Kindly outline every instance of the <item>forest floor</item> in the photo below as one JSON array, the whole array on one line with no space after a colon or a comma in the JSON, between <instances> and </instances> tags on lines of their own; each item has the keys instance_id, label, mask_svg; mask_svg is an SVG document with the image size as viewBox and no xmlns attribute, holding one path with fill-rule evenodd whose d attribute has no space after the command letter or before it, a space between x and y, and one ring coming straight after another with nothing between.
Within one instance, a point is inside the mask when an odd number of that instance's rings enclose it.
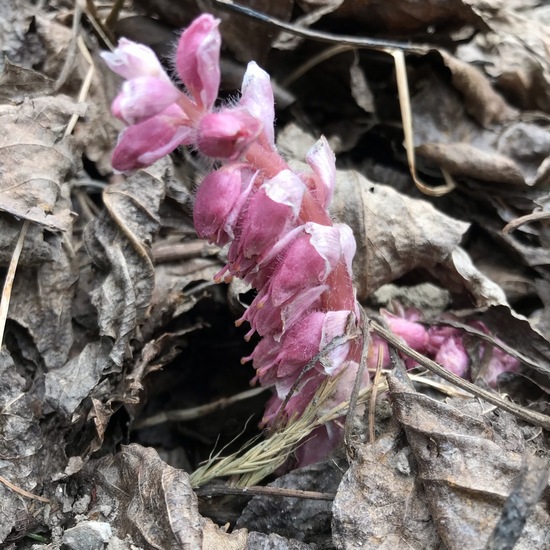
<instances>
[{"instance_id":1,"label":"forest floor","mask_svg":"<svg viewBox=\"0 0 550 550\"><path fill-rule=\"evenodd\" d=\"M0 313L0 548L156 549L505 548L550 548L550 494L548 490L550 343L550 5L536 0L403 1L347 0L242 0L257 11L243 13L215 0L56 1L0 0L4 43L0 71L0 274L4 284ZM416 310L426 326L449 326L459 334L470 358L462 387L436 374L429 358L406 371L406 351L394 356L395 370L379 372L349 412L349 394L332 417L352 428L347 444L322 462L294 469L293 449L315 429L320 415L294 420L269 436L258 428L271 389L251 386L254 368L239 361L254 349L244 338L248 328L235 326L252 293L238 281L216 286L212 278L223 266L226 252L198 238L192 224L193 195L208 166L193 152L179 150L148 168L127 176L113 172L110 158L122 126L109 109L122 83L99 57L123 36L151 47L170 70L179 32L204 10L222 19L222 102L236 100L247 61L254 60L271 74L275 93L277 146L286 159L298 167L319 135L325 135L336 155L338 172L331 216L351 226L358 244L353 272L359 300L371 320L382 310ZM487 386L487 370L496 352L522 364Z\"/></svg>"}]
</instances>

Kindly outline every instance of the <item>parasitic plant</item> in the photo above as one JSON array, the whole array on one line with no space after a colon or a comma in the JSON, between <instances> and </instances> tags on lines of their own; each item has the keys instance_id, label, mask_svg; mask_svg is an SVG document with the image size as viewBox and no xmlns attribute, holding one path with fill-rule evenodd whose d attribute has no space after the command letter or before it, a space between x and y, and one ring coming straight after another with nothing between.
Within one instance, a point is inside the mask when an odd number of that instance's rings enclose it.
<instances>
[{"instance_id":1,"label":"parasitic plant","mask_svg":"<svg viewBox=\"0 0 550 550\"><path fill-rule=\"evenodd\" d=\"M349 226L333 222L328 209L334 190L336 174L334 154L323 136L305 156L310 172L294 172L277 152L274 140L274 100L269 76L254 61L248 64L239 101L230 106L216 106L220 76L219 62L221 39L217 19L205 13L192 22L180 37L175 56L175 69L186 91L174 85L153 52L146 47L122 38L115 52L102 54L111 69L126 79L112 106L112 113L128 126L121 134L111 159L114 168L124 173L148 166L183 144L214 160L216 168L206 175L198 188L194 208L194 225L199 236L221 246L227 245L227 264L216 276L217 282L239 277L256 289L258 294L237 324L247 321L251 327L247 339L255 332L262 338L251 355L242 361L251 360L256 371L255 381L275 388L262 422L267 426L279 419L301 416L325 378L338 376L334 399L346 393L357 372L363 347L362 321L352 281L352 265L356 244ZM461 377L467 373L469 362L459 331L448 327L426 329L419 321L418 312L401 310L398 315L382 313L392 331L403 338L411 348L432 357ZM324 457L341 439L340 424L333 422L318 429L314 444L299 447L303 464ZM369 367L390 365L387 344L374 335L367 359ZM495 349L489 371L489 382L494 383L499 372L517 369L517 362ZM368 369L361 384L369 385ZM336 404L328 400L327 408Z\"/></svg>"}]
</instances>

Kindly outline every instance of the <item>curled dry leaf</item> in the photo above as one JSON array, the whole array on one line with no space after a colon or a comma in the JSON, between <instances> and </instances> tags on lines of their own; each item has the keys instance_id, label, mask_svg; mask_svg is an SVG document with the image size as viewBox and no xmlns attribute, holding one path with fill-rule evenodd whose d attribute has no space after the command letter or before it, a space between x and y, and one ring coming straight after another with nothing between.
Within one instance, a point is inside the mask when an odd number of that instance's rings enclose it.
<instances>
[{"instance_id":1,"label":"curled dry leaf","mask_svg":"<svg viewBox=\"0 0 550 550\"><path fill-rule=\"evenodd\" d=\"M35 346L47 369L55 369L66 363L73 342L72 311L76 284L79 273L73 250L68 241L60 235L53 235L48 240L52 255L50 259L35 267L26 267L18 269L13 288L8 317L27 330Z\"/></svg>"},{"instance_id":2,"label":"curled dry leaf","mask_svg":"<svg viewBox=\"0 0 550 550\"><path fill-rule=\"evenodd\" d=\"M89 463L75 481L80 485L80 490L88 491L91 482L96 496L87 512L89 517L100 518L110 524L114 534L123 539L129 534L134 543L147 548L163 550L170 549L204 549L221 550L225 549L244 550L247 536L246 531L239 530L229 534L222 531L208 520L203 519L198 513L197 500L185 472L171 467L162 461L155 450L133 444L125 447L114 456Z\"/></svg>"},{"instance_id":3,"label":"curled dry leaf","mask_svg":"<svg viewBox=\"0 0 550 550\"><path fill-rule=\"evenodd\" d=\"M466 308L471 302L475 308L483 309L495 305L506 304L506 297L502 288L487 277L476 268L468 254L460 247L456 247L448 257L440 264L427 268L438 280L443 287L450 292L455 298L462 297L462 302Z\"/></svg>"},{"instance_id":4,"label":"curled dry leaf","mask_svg":"<svg viewBox=\"0 0 550 550\"><path fill-rule=\"evenodd\" d=\"M500 8L495 18L494 6L486 2L476 2L475 11L482 17L486 27L484 32L479 33L470 41L458 46L457 55L465 61L483 64L484 69L498 87L524 109L550 111L550 72L548 64L548 5L538 2L528 10L524 1L513 7L508 0L495 7Z\"/></svg>"},{"instance_id":5,"label":"curled dry leaf","mask_svg":"<svg viewBox=\"0 0 550 550\"><path fill-rule=\"evenodd\" d=\"M516 113L505 101L501 95L495 91L485 74L473 65L462 61L441 50L437 50L437 54L440 55L445 65L451 72L451 81L453 85L462 95L466 111L484 128L495 122L500 122L511 119Z\"/></svg>"},{"instance_id":6,"label":"curled dry leaf","mask_svg":"<svg viewBox=\"0 0 550 550\"><path fill-rule=\"evenodd\" d=\"M429 268L446 261L460 242L469 225L449 217L436 210L431 204L424 200L410 198L401 194L390 187L374 183L354 171L338 171L336 188L331 211L336 218L350 225L354 232L358 247L354 263L354 270L359 300L364 299L383 284L390 282L416 268Z\"/></svg>"},{"instance_id":7,"label":"curled dry leaf","mask_svg":"<svg viewBox=\"0 0 550 550\"><path fill-rule=\"evenodd\" d=\"M98 320L101 334L114 340L110 358L114 365L120 367L128 351L136 326L144 322L150 305L154 284L154 269L150 251L153 238L160 226L159 217L159 208L165 193L165 178L171 177L171 166L169 160L163 160L147 170L138 172L123 182L109 186L103 194L106 210L86 228L85 237L86 247L97 269L97 284L91 292L91 299L98 312Z\"/></svg>"}]
</instances>

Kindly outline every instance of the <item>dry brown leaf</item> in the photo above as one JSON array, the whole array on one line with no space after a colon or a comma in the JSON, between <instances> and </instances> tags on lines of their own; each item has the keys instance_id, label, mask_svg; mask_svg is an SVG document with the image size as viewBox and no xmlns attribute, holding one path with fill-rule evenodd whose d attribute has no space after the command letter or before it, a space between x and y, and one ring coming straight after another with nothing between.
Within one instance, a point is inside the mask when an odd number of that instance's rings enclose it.
<instances>
[{"instance_id":1,"label":"dry brown leaf","mask_svg":"<svg viewBox=\"0 0 550 550\"><path fill-rule=\"evenodd\" d=\"M472 64L466 63L454 57L442 50L437 50L443 61L452 74L452 85L462 94L466 111L484 128L495 122L501 122L512 118L517 112L506 103L501 95L494 90L485 74Z\"/></svg>"},{"instance_id":2,"label":"dry brown leaf","mask_svg":"<svg viewBox=\"0 0 550 550\"><path fill-rule=\"evenodd\" d=\"M208 519L203 519L203 535L202 550L246 550L252 548L248 543L249 536L246 529L239 529L229 533L225 531Z\"/></svg>"},{"instance_id":3,"label":"dry brown leaf","mask_svg":"<svg viewBox=\"0 0 550 550\"><path fill-rule=\"evenodd\" d=\"M0 78L0 102L18 102L22 101L27 97L41 95L52 89L53 81L41 73L26 67L11 63L8 58L5 62L3 72Z\"/></svg>"},{"instance_id":4,"label":"dry brown leaf","mask_svg":"<svg viewBox=\"0 0 550 550\"><path fill-rule=\"evenodd\" d=\"M383 284L393 281L408 272L419 267L429 268L446 261L461 240L468 227L466 223L453 219L439 212L427 201L419 199L413 199L401 194L390 187L374 183L354 171L338 171L336 188L331 211L337 219L346 223L353 229L358 246L354 264L354 271L359 300L364 299Z\"/></svg>"},{"instance_id":5,"label":"dry brown leaf","mask_svg":"<svg viewBox=\"0 0 550 550\"><path fill-rule=\"evenodd\" d=\"M423 32L431 25L441 28L448 28L455 29L467 24L477 23L479 19L470 6L470 2L456 1L425 0L421 3L415 0L403 0L399 2L381 2L377 0L345 0L340 8L335 12L335 16L348 19L354 21L367 31L383 32L389 34L396 33L400 35L415 32Z\"/></svg>"},{"instance_id":6,"label":"dry brown leaf","mask_svg":"<svg viewBox=\"0 0 550 550\"><path fill-rule=\"evenodd\" d=\"M475 267L467 253L460 247L456 247L452 252L440 265L436 265L428 269L438 280L442 286L453 294L458 302L457 297L462 296L463 307L468 307L469 302L477 308L483 309L495 305L506 304L506 297L503 290Z\"/></svg>"},{"instance_id":7,"label":"dry brown leaf","mask_svg":"<svg viewBox=\"0 0 550 550\"><path fill-rule=\"evenodd\" d=\"M63 137L66 126L73 113L83 115L86 107L77 104L65 96L52 96L29 100L17 106L7 105L0 106L0 163L2 167L0 183L0 209L20 219L27 219L53 231L67 231L72 224L73 216L70 210L68 179L75 173L79 166L79 146L72 137Z\"/></svg>"},{"instance_id":8,"label":"dry brown leaf","mask_svg":"<svg viewBox=\"0 0 550 550\"><path fill-rule=\"evenodd\" d=\"M0 47L0 71L3 71L4 65L4 61L7 59L13 63L27 67L37 66L44 58L43 46L37 36L34 26L34 19L33 14L29 9L29 4L24 0L0 0L0 13L2 13L2 18L0 21L0 33L2 40Z\"/></svg>"},{"instance_id":9,"label":"dry brown leaf","mask_svg":"<svg viewBox=\"0 0 550 550\"><path fill-rule=\"evenodd\" d=\"M0 476L16 487L28 492L40 495L46 483L50 481L53 472L62 471L64 467L64 458L63 445L59 434L46 432L41 421L40 403L38 399L28 388L28 382L17 372L16 363L4 347L0 352L0 424L2 436L0 438ZM25 530L25 521L39 521L43 518L44 504L30 498L24 497L8 487L5 483L0 482L0 541L4 542L12 530L18 531L18 526Z\"/></svg>"},{"instance_id":10,"label":"dry brown leaf","mask_svg":"<svg viewBox=\"0 0 550 550\"><path fill-rule=\"evenodd\" d=\"M483 128L478 122L468 116L464 100L456 91L449 87L438 77L431 73L417 84L417 91L411 100L417 157L424 159L431 165L437 166L456 176L463 176L497 184L535 185L544 181L548 176L547 158L550 154L550 130L544 121L523 121L517 119ZM488 119L493 115L484 108L477 115Z\"/></svg>"},{"instance_id":11,"label":"dry brown leaf","mask_svg":"<svg viewBox=\"0 0 550 550\"><path fill-rule=\"evenodd\" d=\"M110 347L106 342L98 341L86 345L80 354L66 362L53 366L45 376L45 398L50 405L62 415L70 418L82 401L91 395L94 389L102 378L105 367L108 363Z\"/></svg>"},{"instance_id":12,"label":"dry brown leaf","mask_svg":"<svg viewBox=\"0 0 550 550\"><path fill-rule=\"evenodd\" d=\"M496 18L492 6L480 1L473 5L474 11L484 20L486 27L485 32L478 33L472 41L459 45L457 49L457 56L467 62L482 63L485 71L505 94L524 109L550 111L550 67L548 59L550 16L548 6L537 2L531 2L530 7L523 2L518 2L516 6L509 5L511 2L501 3Z\"/></svg>"},{"instance_id":13,"label":"dry brown leaf","mask_svg":"<svg viewBox=\"0 0 550 550\"><path fill-rule=\"evenodd\" d=\"M441 540L431 519L424 488L417 481L417 465L409 447L404 440L404 434L396 425L372 444L361 444L356 449L357 453L350 467L344 475L336 496L333 507L333 540L337 548L349 550L368 547L383 550L392 550L403 547L429 550L441 548Z\"/></svg>"},{"instance_id":14,"label":"dry brown leaf","mask_svg":"<svg viewBox=\"0 0 550 550\"><path fill-rule=\"evenodd\" d=\"M8 318L26 329L47 369L55 369L65 364L73 344L72 309L79 272L76 258L68 240L60 235L53 235L47 240L53 256L36 267L19 268L14 283ZM32 238L27 234L27 239Z\"/></svg>"},{"instance_id":15,"label":"dry brown leaf","mask_svg":"<svg viewBox=\"0 0 550 550\"><path fill-rule=\"evenodd\" d=\"M110 524L114 534L123 539L129 534L135 543L148 548L162 550L187 548L195 550L202 547L204 521L197 511L197 499L189 483L187 474L182 470L176 470L162 461L154 449L147 449L134 444L125 447L113 457L108 457L88 464L78 477L83 485L83 490L93 479L96 497L92 503L87 515L96 518L100 517Z\"/></svg>"},{"instance_id":16,"label":"dry brown leaf","mask_svg":"<svg viewBox=\"0 0 550 550\"><path fill-rule=\"evenodd\" d=\"M499 416L492 417L483 411L483 405L476 401L461 404L459 409L417 393L391 372L388 377L391 398L396 419L404 429L409 445L418 465L418 479L424 486L430 511L436 528L446 547L450 549L483 548L498 520L503 506L514 485L515 479L521 469L525 444L522 433L513 418L501 412ZM547 543L549 517L546 498L536 506L528 520L516 549L543 548Z\"/></svg>"}]
</instances>

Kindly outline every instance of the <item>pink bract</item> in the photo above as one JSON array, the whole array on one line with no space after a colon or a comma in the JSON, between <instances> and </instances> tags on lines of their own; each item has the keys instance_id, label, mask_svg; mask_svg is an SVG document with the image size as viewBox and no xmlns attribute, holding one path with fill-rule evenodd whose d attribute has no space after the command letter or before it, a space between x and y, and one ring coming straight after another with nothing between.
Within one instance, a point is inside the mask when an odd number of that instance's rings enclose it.
<instances>
[{"instance_id":1,"label":"pink bract","mask_svg":"<svg viewBox=\"0 0 550 550\"><path fill-rule=\"evenodd\" d=\"M221 37L218 29L219 21L207 13L196 18L186 30L181 35L176 52L175 65L181 80L192 95L197 104L206 111L212 108L217 98L220 79L220 71L219 58L221 43Z\"/></svg>"}]
</instances>

